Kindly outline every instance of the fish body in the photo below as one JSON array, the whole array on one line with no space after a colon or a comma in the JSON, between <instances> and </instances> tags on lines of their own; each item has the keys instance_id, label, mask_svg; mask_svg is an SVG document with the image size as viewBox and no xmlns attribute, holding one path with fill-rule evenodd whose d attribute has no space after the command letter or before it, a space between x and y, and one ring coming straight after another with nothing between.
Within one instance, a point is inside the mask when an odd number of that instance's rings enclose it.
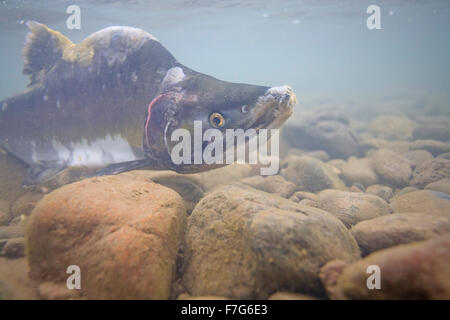
<instances>
[{"instance_id":1,"label":"fish body","mask_svg":"<svg viewBox=\"0 0 450 320\"><path fill-rule=\"evenodd\" d=\"M65 168L79 166L95 167L114 166L113 173L134 169L144 166L156 169L170 169L182 172L196 172L211 169L204 165L172 165L167 150L167 135L181 127L191 130L193 121L203 121L205 129L215 127L211 120L211 114L219 114L225 122L219 129L234 128L245 129L263 125L268 126L279 126L290 116L295 99L294 92L287 86L274 88L244 84L229 83L192 70L178 62L151 34L139 29L128 27L110 27L94 33L77 45L63 35L38 22L28 22L30 32L27 36L24 51L24 73L30 76L30 83L24 92L0 102L0 148L22 160L32 168L29 180L32 185L48 178Z\"/></svg>"}]
</instances>

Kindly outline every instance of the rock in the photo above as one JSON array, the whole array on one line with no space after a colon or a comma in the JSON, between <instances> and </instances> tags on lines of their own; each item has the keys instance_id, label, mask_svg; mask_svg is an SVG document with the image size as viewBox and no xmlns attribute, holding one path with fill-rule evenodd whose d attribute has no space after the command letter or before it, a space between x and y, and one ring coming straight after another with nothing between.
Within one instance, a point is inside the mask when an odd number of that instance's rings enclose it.
<instances>
[{"instance_id":1,"label":"rock","mask_svg":"<svg viewBox=\"0 0 450 320\"><path fill-rule=\"evenodd\" d=\"M213 296L192 296L186 293L183 293L178 296L177 300L230 300L226 298L225 297Z\"/></svg>"},{"instance_id":2,"label":"rock","mask_svg":"<svg viewBox=\"0 0 450 320\"><path fill-rule=\"evenodd\" d=\"M254 167L248 164L236 164L236 163L224 167L212 170L194 174L191 174L188 176L193 177L199 181L201 187L206 191L210 191L218 187L232 183L233 183L241 179L259 174L259 169L255 173Z\"/></svg>"},{"instance_id":3,"label":"rock","mask_svg":"<svg viewBox=\"0 0 450 320\"><path fill-rule=\"evenodd\" d=\"M317 298L307 295L297 293L289 292L277 292L268 297L268 300L317 300Z\"/></svg>"},{"instance_id":4,"label":"rock","mask_svg":"<svg viewBox=\"0 0 450 320\"><path fill-rule=\"evenodd\" d=\"M423 150L417 150L413 151L409 151L403 155L414 167L422 166L421 165L428 160L433 159L433 155L427 151Z\"/></svg>"},{"instance_id":5,"label":"rock","mask_svg":"<svg viewBox=\"0 0 450 320\"><path fill-rule=\"evenodd\" d=\"M66 284L58 284L51 282L44 282L39 285L38 290L38 294L41 299L46 300L71 300L80 298L79 290L75 289L68 289Z\"/></svg>"},{"instance_id":6,"label":"rock","mask_svg":"<svg viewBox=\"0 0 450 320\"><path fill-rule=\"evenodd\" d=\"M7 154L5 154L0 151L0 199L9 203L11 203L27 191L22 187L22 183L27 171L27 166L12 156Z\"/></svg>"},{"instance_id":7,"label":"rock","mask_svg":"<svg viewBox=\"0 0 450 320\"><path fill-rule=\"evenodd\" d=\"M338 170L334 172L338 175L340 175L342 170L342 168L346 162L345 160L341 159L333 159L329 161L328 160L327 164L332 167L336 169Z\"/></svg>"},{"instance_id":8,"label":"rock","mask_svg":"<svg viewBox=\"0 0 450 320\"><path fill-rule=\"evenodd\" d=\"M28 216L29 216L36 205L42 198L45 194L38 192L31 191L26 193L21 196L13 203L11 211L13 217Z\"/></svg>"},{"instance_id":9,"label":"rock","mask_svg":"<svg viewBox=\"0 0 450 320\"><path fill-rule=\"evenodd\" d=\"M397 195L393 198L391 200L390 204L395 213L422 212L426 214L435 214L439 215L450 216L450 197L448 194L436 191L428 190L417 190L405 194Z\"/></svg>"},{"instance_id":10,"label":"rock","mask_svg":"<svg viewBox=\"0 0 450 320\"><path fill-rule=\"evenodd\" d=\"M287 198L291 197L298 188L294 183L285 180L282 176L275 175L273 176L268 176L265 178L261 176L255 176L244 179L240 181L245 184L266 192L276 194L282 197Z\"/></svg>"},{"instance_id":11,"label":"rock","mask_svg":"<svg viewBox=\"0 0 450 320\"><path fill-rule=\"evenodd\" d=\"M372 167L373 167L372 161L370 158L360 159L350 157L347 161L341 168L341 176L347 183L351 184L356 183L360 183L364 186L369 186L369 185L377 183L378 178Z\"/></svg>"},{"instance_id":12,"label":"rock","mask_svg":"<svg viewBox=\"0 0 450 320\"><path fill-rule=\"evenodd\" d=\"M353 261L359 257L359 250L355 241L340 221L328 213L318 209L300 205L286 199L241 185L228 185L214 191L201 200L189 218L185 244L185 261L183 282L184 286L191 295L216 295L236 299L265 299L273 292L286 290L308 294L322 294L322 289L317 275L321 265L338 256L347 261Z\"/></svg>"},{"instance_id":13,"label":"rock","mask_svg":"<svg viewBox=\"0 0 450 320\"><path fill-rule=\"evenodd\" d=\"M411 185L422 187L428 184L444 179L450 179L450 160L437 158L426 161L420 166L416 168L413 174L413 178L411 182Z\"/></svg>"},{"instance_id":14,"label":"rock","mask_svg":"<svg viewBox=\"0 0 450 320\"><path fill-rule=\"evenodd\" d=\"M174 190L183 198L188 214L190 214L197 203L204 195L204 191L199 180L191 175L180 174L172 171L147 171L137 170L135 171L128 172L121 174L128 176L145 178Z\"/></svg>"},{"instance_id":15,"label":"rock","mask_svg":"<svg viewBox=\"0 0 450 320\"><path fill-rule=\"evenodd\" d=\"M6 257L0 256L0 300L4 299L7 300L34 300L39 298L36 291L37 285L28 275L29 271L27 262L25 258L10 259Z\"/></svg>"},{"instance_id":16,"label":"rock","mask_svg":"<svg viewBox=\"0 0 450 320\"><path fill-rule=\"evenodd\" d=\"M330 261L323 266L320 270L319 274L319 278L326 289L328 296L334 299L344 299L341 292L340 288L337 286L339 277L348 265L348 263L338 259Z\"/></svg>"},{"instance_id":17,"label":"rock","mask_svg":"<svg viewBox=\"0 0 450 320\"><path fill-rule=\"evenodd\" d=\"M168 299L175 270L175 264L178 248L182 238L186 216L186 212L182 198L172 190L142 178L120 175L91 178L62 187L45 196L34 209L28 226L26 240L27 256L31 270L30 274L33 279L58 283L65 282L67 278L66 270L69 265L79 265L83 278L82 283L83 295L90 299Z\"/></svg>"},{"instance_id":18,"label":"rock","mask_svg":"<svg viewBox=\"0 0 450 320\"><path fill-rule=\"evenodd\" d=\"M445 235L440 237L425 241L402 245L375 252L363 259L349 265L341 270L341 274L336 277L339 269L330 267L331 262L321 269L322 278L327 279L337 277L336 281L323 282L331 299L439 299L446 300L450 299L450 235ZM380 270L381 290L368 290L367 286L368 278L372 272L367 273L368 267L373 265L378 266ZM326 274L332 272L332 276Z\"/></svg>"},{"instance_id":19,"label":"rock","mask_svg":"<svg viewBox=\"0 0 450 320\"><path fill-rule=\"evenodd\" d=\"M450 152L446 152L448 153L443 153L439 155L438 154L438 158L440 158L450 160Z\"/></svg>"},{"instance_id":20,"label":"rock","mask_svg":"<svg viewBox=\"0 0 450 320\"><path fill-rule=\"evenodd\" d=\"M351 230L361 249L362 254L365 255L378 250L402 244L430 239L450 232L450 217L437 216L432 216L421 213L397 213L388 215L361 222L355 225Z\"/></svg>"},{"instance_id":21,"label":"rock","mask_svg":"<svg viewBox=\"0 0 450 320\"><path fill-rule=\"evenodd\" d=\"M413 135L412 133L413 140L436 140L446 142L450 141L450 129L448 126L432 125L422 125L417 127L413 130Z\"/></svg>"},{"instance_id":22,"label":"rock","mask_svg":"<svg viewBox=\"0 0 450 320\"><path fill-rule=\"evenodd\" d=\"M411 167L409 161L404 158L391 150L382 149L375 152L372 156L374 168L376 173L378 174L382 181L384 181L388 184L398 187L403 187L407 185L410 179L412 172Z\"/></svg>"},{"instance_id":23,"label":"rock","mask_svg":"<svg viewBox=\"0 0 450 320\"><path fill-rule=\"evenodd\" d=\"M0 255L5 256L9 258L16 258L23 257L25 252L25 247L24 242L25 244L24 238L12 238L7 240L1 251Z\"/></svg>"},{"instance_id":24,"label":"rock","mask_svg":"<svg viewBox=\"0 0 450 320\"><path fill-rule=\"evenodd\" d=\"M414 187L409 186L401 189L399 189L395 192L395 196L399 196L410 192L417 191L418 189Z\"/></svg>"},{"instance_id":25,"label":"rock","mask_svg":"<svg viewBox=\"0 0 450 320\"><path fill-rule=\"evenodd\" d=\"M23 237L25 232L25 228L23 226L19 225L16 225L12 226L0 226L0 239L8 239L12 238Z\"/></svg>"},{"instance_id":26,"label":"rock","mask_svg":"<svg viewBox=\"0 0 450 320\"><path fill-rule=\"evenodd\" d=\"M347 227L349 227L361 221L392 213L392 211L388 204L381 198L371 194L359 193L334 190L324 190L318 194L318 208L322 209L332 214L342 221Z\"/></svg>"},{"instance_id":27,"label":"rock","mask_svg":"<svg viewBox=\"0 0 450 320\"><path fill-rule=\"evenodd\" d=\"M10 219L9 207L9 203L7 201L0 199L0 226L3 225L7 224Z\"/></svg>"},{"instance_id":28,"label":"rock","mask_svg":"<svg viewBox=\"0 0 450 320\"><path fill-rule=\"evenodd\" d=\"M425 186L425 189L437 191L446 193L450 195L450 179L444 179L434 182L431 183Z\"/></svg>"},{"instance_id":29,"label":"rock","mask_svg":"<svg viewBox=\"0 0 450 320\"><path fill-rule=\"evenodd\" d=\"M417 140L413 142L412 142L410 146L410 150L425 150L431 153L435 157L441 154L450 152L450 145L446 143L440 141L432 140Z\"/></svg>"},{"instance_id":30,"label":"rock","mask_svg":"<svg viewBox=\"0 0 450 320\"><path fill-rule=\"evenodd\" d=\"M370 185L366 190L367 193L373 194L381 198L387 202L389 202L392 197L394 196L393 193L392 188L382 185Z\"/></svg>"},{"instance_id":31,"label":"rock","mask_svg":"<svg viewBox=\"0 0 450 320\"><path fill-rule=\"evenodd\" d=\"M378 138L389 140L406 140L410 138L412 134L414 126L415 126L414 122L405 117L401 116L378 116L369 124L368 131L373 135Z\"/></svg>"},{"instance_id":32,"label":"rock","mask_svg":"<svg viewBox=\"0 0 450 320\"><path fill-rule=\"evenodd\" d=\"M324 162L328 161L330 158L327 152L322 150L318 150L314 151L310 151L305 153L305 155L316 158Z\"/></svg>"},{"instance_id":33,"label":"rock","mask_svg":"<svg viewBox=\"0 0 450 320\"><path fill-rule=\"evenodd\" d=\"M296 184L301 191L316 192L326 189L345 189L345 185L328 165L317 159L306 156L289 156L284 161L282 165L281 175L287 180Z\"/></svg>"},{"instance_id":34,"label":"rock","mask_svg":"<svg viewBox=\"0 0 450 320\"><path fill-rule=\"evenodd\" d=\"M320 112L313 114L305 114L297 125L284 125L281 133L283 137L288 143L291 148L298 148L308 150L323 150L327 152L331 158L341 158L345 159L351 156L359 156L361 152L359 140L349 125L348 119L344 116L335 113L329 112Z\"/></svg>"},{"instance_id":35,"label":"rock","mask_svg":"<svg viewBox=\"0 0 450 320\"><path fill-rule=\"evenodd\" d=\"M318 199L316 194L308 192L298 191L291 196L289 200L293 201L298 203L299 202L306 199L315 202L317 202Z\"/></svg>"}]
</instances>

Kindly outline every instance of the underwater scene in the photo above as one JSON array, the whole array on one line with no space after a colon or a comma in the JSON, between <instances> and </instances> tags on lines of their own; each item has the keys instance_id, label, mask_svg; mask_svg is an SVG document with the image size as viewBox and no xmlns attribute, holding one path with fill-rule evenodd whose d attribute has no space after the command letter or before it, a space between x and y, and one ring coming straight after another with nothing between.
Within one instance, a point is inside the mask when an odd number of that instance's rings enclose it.
<instances>
[{"instance_id":1,"label":"underwater scene","mask_svg":"<svg viewBox=\"0 0 450 320\"><path fill-rule=\"evenodd\" d=\"M0 10L0 300L394 300L413 299L450 300L450 2L446 0L194 0L2 0ZM214 309L188 309L186 314L213 316ZM264 305L245 309L247 313L266 315Z\"/></svg>"}]
</instances>

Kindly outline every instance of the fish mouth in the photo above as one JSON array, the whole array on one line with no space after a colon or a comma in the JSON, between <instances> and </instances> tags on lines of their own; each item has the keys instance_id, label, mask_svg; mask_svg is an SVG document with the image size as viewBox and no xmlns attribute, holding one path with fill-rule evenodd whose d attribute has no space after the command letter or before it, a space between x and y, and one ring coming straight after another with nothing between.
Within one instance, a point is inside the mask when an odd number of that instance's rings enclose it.
<instances>
[{"instance_id":1,"label":"fish mouth","mask_svg":"<svg viewBox=\"0 0 450 320\"><path fill-rule=\"evenodd\" d=\"M294 106L297 102L296 96L291 87L286 85L282 86L269 88L264 94L258 98L255 105L252 109L252 122L248 124L248 128L261 129L277 129L292 115Z\"/></svg>"}]
</instances>

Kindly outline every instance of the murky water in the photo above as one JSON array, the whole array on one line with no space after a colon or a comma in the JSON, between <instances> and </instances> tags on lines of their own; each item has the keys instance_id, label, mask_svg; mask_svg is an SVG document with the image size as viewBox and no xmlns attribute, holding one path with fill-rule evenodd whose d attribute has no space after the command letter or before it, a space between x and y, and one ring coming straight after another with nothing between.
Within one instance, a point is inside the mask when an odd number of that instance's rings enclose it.
<instances>
[{"instance_id":1,"label":"murky water","mask_svg":"<svg viewBox=\"0 0 450 320\"><path fill-rule=\"evenodd\" d=\"M7 1L0 2L0 36L2 43L0 66L2 71L0 93L3 98L20 91L27 83L27 78L21 74L22 62L20 53L27 29L23 22L29 20L43 22L69 36L74 41L80 41L91 33L110 25L124 25L142 28L157 37L179 61L195 70L229 81L270 85L289 84L293 87L304 110L325 105L339 107L364 117L386 112L401 112L448 113L450 80L450 43L447 38L450 25L450 5L448 1L376 1L381 9L381 30L368 30L366 9L374 1L237 1L185 1L181 0L155 1ZM65 26L67 5L75 3L81 5L81 30L68 30ZM296 116L300 116L302 110L296 110Z\"/></svg>"}]
</instances>

